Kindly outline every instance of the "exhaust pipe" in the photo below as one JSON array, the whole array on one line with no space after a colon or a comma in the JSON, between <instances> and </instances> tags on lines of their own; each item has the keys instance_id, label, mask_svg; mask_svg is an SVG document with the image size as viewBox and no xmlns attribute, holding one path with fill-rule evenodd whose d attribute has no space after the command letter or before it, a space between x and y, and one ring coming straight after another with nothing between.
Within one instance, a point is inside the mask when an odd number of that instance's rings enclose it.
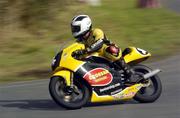
<instances>
[{"instance_id":1,"label":"exhaust pipe","mask_svg":"<svg viewBox=\"0 0 180 118\"><path fill-rule=\"evenodd\" d=\"M155 69L157 70L154 70L144 75L143 76L144 79L147 79L159 73L160 72L162 71L159 69Z\"/></svg>"}]
</instances>

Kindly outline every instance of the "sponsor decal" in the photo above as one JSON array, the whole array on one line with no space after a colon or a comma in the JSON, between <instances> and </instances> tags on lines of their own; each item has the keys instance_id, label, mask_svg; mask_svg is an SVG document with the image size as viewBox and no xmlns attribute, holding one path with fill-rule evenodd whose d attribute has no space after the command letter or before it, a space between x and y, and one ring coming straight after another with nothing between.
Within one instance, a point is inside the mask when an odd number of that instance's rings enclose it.
<instances>
[{"instance_id":1,"label":"sponsor decal","mask_svg":"<svg viewBox=\"0 0 180 118\"><path fill-rule=\"evenodd\" d=\"M136 93L134 92L130 92L128 93L123 93L118 97L121 99L125 98L129 98L133 97Z\"/></svg>"},{"instance_id":2,"label":"sponsor decal","mask_svg":"<svg viewBox=\"0 0 180 118\"><path fill-rule=\"evenodd\" d=\"M95 69L94 69L86 73L83 78L87 80L92 86L101 86L108 85L110 82L111 84L111 82L113 78L111 73L107 70L103 68L97 68Z\"/></svg>"},{"instance_id":3,"label":"sponsor decal","mask_svg":"<svg viewBox=\"0 0 180 118\"><path fill-rule=\"evenodd\" d=\"M111 96L112 95L116 94L122 91L122 89L118 89L118 90L111 92Z\"/></svg>"},{"instance_id":4,"label":"sponsor decal","mask_svg":"<svg viewBox=\"0 0 180 118\"><path fill-rule=\"evenodd\" d=\"M123 93L119 92L121 93L118 93L112 96L115 98L118 99L124 99L133 97L135 94L135 92Z\"/></svg>"},{"instance_id":5,"label":"sponsor decal","mask_svg":"<svg viewBox=\"0 0 180 118\"><path fill-rule=\"evenodd\" d=\"M100 89L100 92L103 92L108 90L113 89L120 86L120 83L118 83L113 85Z\"/></svg>"},{"instance_id":6,"label":"sponsor decal","mask_svg":"<svg viewBox=\"0 0 180 118\"><path fill-rule=\"evenodd\" d=\"M131 87L129 87L127 88L122 91L121 92L114 95L112 96L115 98L119 99L123 99L132 98L137 92L141 87L140 88L141 85L136 86L138 85Z\"/></svg>"}]
</instances>

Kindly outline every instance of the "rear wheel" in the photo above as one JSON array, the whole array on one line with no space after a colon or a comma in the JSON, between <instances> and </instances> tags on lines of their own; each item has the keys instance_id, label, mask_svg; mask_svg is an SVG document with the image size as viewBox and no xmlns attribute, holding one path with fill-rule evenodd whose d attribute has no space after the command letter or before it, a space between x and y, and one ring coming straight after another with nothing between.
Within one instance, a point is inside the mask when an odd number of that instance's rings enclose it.
<instances>
[{"instance_id":1,"label":"rear wheel","mask_svg":"<svg viewBox=\"0 0 180 118\"><path fill-rule=\"evenodd\" d=\"M52 77L49 84L49 91L51 96L55 102L61 106L62 106L69 109L76 109L80 108L84 105L86 104L89 99L90 95L90 93L86 85L84 85L77 81L74 81L74 87L75 88L71 89L68 87L67 87L65 82L63 78L61 77Z\"/></svg>"},{"instance_id":2,"label":"rear wheel","mask_svg":"<svg viewBox=\"0 0 180 118\"><path fill-rule=\"evenodd\" d=\"M149 77L149 81L150 85L148 87L144 87L140 89L138 93L135 95L134 99L137 101L144 103L154 102L156 100L160 97L162 90L162 85L160 80L158 76L159 75L156 75L154 76L150 78ZM153 70L148 67L143 65L137 65L133 67L133 68L136 73L136 74L141 75L143 75Z\"/></svg>"}]
</instances>

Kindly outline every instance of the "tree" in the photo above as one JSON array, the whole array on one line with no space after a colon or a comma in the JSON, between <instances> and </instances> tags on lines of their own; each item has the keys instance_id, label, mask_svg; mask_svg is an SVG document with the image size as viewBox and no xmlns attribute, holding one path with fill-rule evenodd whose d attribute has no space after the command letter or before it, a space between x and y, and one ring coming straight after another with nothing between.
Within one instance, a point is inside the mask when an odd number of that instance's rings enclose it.
<instances>
[{"instance_id":1,"label":"tree","mask_svg":"<svg viewBox=\"0 0 180 118\"><path fill-rule=\"evenodd\" d=\"M138 7L143 8L156 8L160 6L159 0L138 0Z\"/></svg>"}]
</instances>

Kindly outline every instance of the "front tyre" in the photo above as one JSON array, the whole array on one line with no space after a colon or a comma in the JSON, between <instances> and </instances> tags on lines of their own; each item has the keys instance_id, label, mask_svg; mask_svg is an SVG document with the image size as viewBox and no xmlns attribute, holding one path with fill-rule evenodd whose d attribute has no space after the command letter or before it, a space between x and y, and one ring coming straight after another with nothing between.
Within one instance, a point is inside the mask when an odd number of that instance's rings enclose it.
<instances>
[{"instance_id":1,"label":"front tyre","mask_svg":"<svg viewBox=\"0 0 180 118\"><path fill-rule=\"evenodd\" d=\"M76 89L71 91L71 93L68 87L67 87L65 82L64 79L65 78L59 77L52 77L49 84L49 91L51 96L55 102L61 106L62 106L68 109L76 109L80 108L87 103L88 99L89 101L90 94L89 90L86 85L84 85L77 81L74 81L74 89Z\"/></svg>"},{"instance_id":2,"label":"front tyre","mask_svg":"<svg viewBox=\"0 0 180 118\"><path fill-rule=\"evenodd\" d=\"M162 90L162 85L160 80L158 76L159 75L156 75L150 78L149 79L150 85L147 87L145 87L141 88L135 96L134 98L135 100L140 102L143 103L148 103L153 102L159 98L161 94ZM133 69L135 72L136 73L142 75L147 73L153 70L148 67L143 65L135 65L133 68Z\"/></svg>"}]
</instances>

